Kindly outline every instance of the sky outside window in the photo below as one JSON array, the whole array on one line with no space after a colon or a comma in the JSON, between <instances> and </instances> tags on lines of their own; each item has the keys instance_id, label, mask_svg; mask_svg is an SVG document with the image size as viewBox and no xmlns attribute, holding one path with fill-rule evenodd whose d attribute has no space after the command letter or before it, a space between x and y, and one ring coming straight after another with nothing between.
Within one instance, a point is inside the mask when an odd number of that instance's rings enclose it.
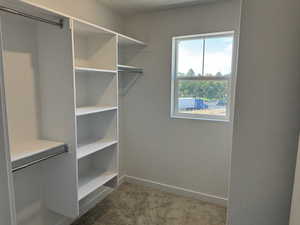
<instances>
[{"instance_id":1,"label":"sky outside window","mask_svg":"<svg viewBox=\"0 0 300 225\"><path fill-rule=\"evenodd\" d=\"M177 41L177 76L188 76L189 71L192 69L194 72L194 76L199 76L197 75L202 74L203 54L203 39L192 39L188 40L181 40Z\"/></svg>"},{"instance_id":2,"label":"sky outside window","mask_svg":"<svg viewBox=\"0 0 300 225\"><path fill-rule=\"evenodd\" d=\"M206 38L205 41L205 51L204 74L205 76L214 75L231 75L232 60L233 38L234 37L218 37L216 38Z\"/></svg>"},{"instance_id":3,"label":"sky outside window","mask_svg":"<svg viewBox=\"0 0 300 225\"><path fill-rule=\"evenodd\" d=\"M197 76L202 75L203 71L205 76L214 75L230 75L231 73L232 56L233 44L233 37L232 36L228 37L219 37L205 38L204 66L204 70L203 67L203 55L204 39L199 39L177 40L177 76Z\"/></svg>"}]
</instances>

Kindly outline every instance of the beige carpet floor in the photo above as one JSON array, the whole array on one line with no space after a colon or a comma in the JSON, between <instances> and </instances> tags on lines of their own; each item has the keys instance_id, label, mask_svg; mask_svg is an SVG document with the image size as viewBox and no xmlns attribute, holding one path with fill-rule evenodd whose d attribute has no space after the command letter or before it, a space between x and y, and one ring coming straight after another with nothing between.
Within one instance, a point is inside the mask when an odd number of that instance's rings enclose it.
<instances>
[{"instance_id":1,"label":"beige carpet floor","mask_svg":"<svg viewBox=\"0 0 300 225\"><path fill-rule=\"evenodd\" d=\"M208 203L193 199L175 195L139 185L127 183L124 183L114 192L108 196L94 208L79 219L72 225L225 225L226 217L226 209L223 207Z\"/></svg>"}]
</instances>

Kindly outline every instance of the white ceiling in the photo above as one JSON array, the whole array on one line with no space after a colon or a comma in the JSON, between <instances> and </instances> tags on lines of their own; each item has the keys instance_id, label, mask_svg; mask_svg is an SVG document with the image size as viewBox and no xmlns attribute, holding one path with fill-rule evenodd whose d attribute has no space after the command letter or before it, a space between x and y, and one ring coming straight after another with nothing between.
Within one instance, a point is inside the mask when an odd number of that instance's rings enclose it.
<instances>
[{"instance_id":1,"label":"white ceiling","mask_svg":"<svg viewBox=\"0 0 300 225\"><path fill-rule=\"evenodd\" d=\"M124 14L128 14L146 11L151 11L155 10L173 8L186 6L200 4L211 2L221 1L223 0L98 0L98 1L107 6L120 13Z\"/></svg>"}]
</instances>

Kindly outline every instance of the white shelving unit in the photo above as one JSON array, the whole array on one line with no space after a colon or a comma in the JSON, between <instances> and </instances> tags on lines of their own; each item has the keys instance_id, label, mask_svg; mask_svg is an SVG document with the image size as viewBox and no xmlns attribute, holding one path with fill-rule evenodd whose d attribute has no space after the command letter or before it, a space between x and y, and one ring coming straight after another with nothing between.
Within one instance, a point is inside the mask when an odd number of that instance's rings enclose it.
<instances>
[{"instance_id":1,"label":"white shelving unit","mask_svg":"<svg viewBox=\"0 0 300 225\"><path fill-rule=\"evenodd\" d=\"M0 124L4 131L0 137L0 143L6 154L1 154L1 181L8 190L0 190L1 194L7 196L7 201L0 203L0 207L10 210L11 218L5 218L12 225L28 225L60 223L57 219L61 215L68 218L76 218L87 210L86 206L100 194L104 196L112 191L118 185L119 163L119 81L121 70L142 72L142 68L128 65L136 65L134 60L130 60L132 50L136 54L146 46L143 42L76 18L55 11L25 0L8 2L8 6L54 21L64 20L63 27L56 26L6 13L1 13L0 66L0 97L1 111ZM11 168L19 168L14 173Z\"/></svg>"},{"instance_id":2,"label":"white shelving unit","mask_svg":"<svg viewBox=\"0 0 300 225\"><path fill-rule=\"evenodd\" d=\"M118 85L117 62L117 35L99 27L81 21L73 20L75 62L76 90L77 140L78 178L78 202L82 200L109 183L113 180L117 180L118 172L118 152L119 148L118 143Z\"/></svg>"}]
</instances>

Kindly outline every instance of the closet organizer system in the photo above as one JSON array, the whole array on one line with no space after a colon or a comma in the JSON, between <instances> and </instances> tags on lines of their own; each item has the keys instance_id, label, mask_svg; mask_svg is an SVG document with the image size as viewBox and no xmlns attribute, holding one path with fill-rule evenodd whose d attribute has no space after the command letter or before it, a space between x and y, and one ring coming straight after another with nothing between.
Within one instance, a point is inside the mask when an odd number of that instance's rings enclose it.
<instances>
[{"instance_id":1,"label":"closet organizer system","mask_svg":"<svg viewBox=\"0 0 300 225\"><path fill-rule=\"evenodd\" d=\"M0 122L1 128L0 143L1 147L0 156L0 198L0 223L4 225L46 224L42 218L60 215L70 218L77 218L92 201L111 192L118 185L118 159L119 155L118 130L118 102L119 82L121 87L120 92L125 93L137 78L124 78L130 74L140 74L144 71L138 67L129 66L132 58L136 57L145 44L142 42L99 26L62 14L17 1L11 8L0 6L1 25L0 62L1 70L1 115Z\"/></svg>"}]
</instances>

